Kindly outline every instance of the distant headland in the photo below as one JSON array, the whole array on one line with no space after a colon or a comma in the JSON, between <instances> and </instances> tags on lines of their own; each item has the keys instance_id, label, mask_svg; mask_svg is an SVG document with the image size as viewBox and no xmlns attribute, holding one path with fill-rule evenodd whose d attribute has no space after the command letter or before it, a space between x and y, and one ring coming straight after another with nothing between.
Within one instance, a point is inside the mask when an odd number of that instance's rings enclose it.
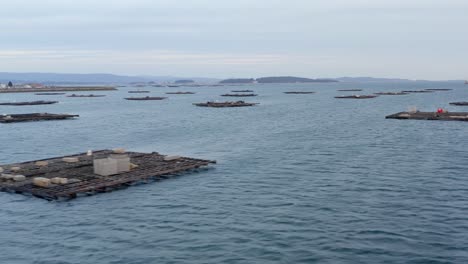
<instances>
[{"instance_id":1,"label":"distant headland","mask_svg":"<svg viewBox=\"0 0 468 264\"><path fill-rule=\"evenodd\" d=\"M231 79L227 79L220 81L220 83L225 84L238 84L261 83L319 83L338 82L338 80L332 79L313 79L300 77L286 76L274 76L272 77L263 77L255 79L253 78L245 78Z\"/></svg>"}]
</instances>

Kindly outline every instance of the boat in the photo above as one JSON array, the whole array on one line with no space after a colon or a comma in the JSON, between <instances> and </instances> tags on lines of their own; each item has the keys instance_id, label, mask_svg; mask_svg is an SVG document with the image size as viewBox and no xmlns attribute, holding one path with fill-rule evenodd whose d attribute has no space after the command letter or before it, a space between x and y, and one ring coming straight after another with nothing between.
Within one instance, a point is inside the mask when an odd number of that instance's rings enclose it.
<instances>
[{"instance_id":1,"label":"boat","mask_svg":"<svg viewBox=\"0 0 468 264\"><path fill-rule=\"evenodd\" d=\"M145 97L133 97L123 98L126 100L141 100L139 101L144 100L163 100L168 98L166 97L153 97L147 96Z\"/></svg>"},{"instance_id":2,"label":"boat","mask_svg":"<svg viewBox=\"0 0 468 264\"><path fill-rule=\"evenodd\" d=\"M21 102L14 102L4 103L0 103L0 105L6 105L17 106L34 105L41 105L54 104L59 102L57 101L45 101L41 100L39 101Z\"/></svg>"}]
</instances>

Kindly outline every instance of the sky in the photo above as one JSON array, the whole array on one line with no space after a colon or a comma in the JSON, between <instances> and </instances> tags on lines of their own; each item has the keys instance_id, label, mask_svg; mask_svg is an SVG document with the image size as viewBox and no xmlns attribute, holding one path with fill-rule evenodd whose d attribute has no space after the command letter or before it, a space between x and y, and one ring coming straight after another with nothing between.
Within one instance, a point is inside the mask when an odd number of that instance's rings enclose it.
<instances>
[{"instance_id":1,"label":"sky","mask_svg":"<svg viewBox=\"0 0 468 264\"><path fill-rule=\"evenodd\" d=\"M468 0L234 0L47 0L16 0L2 2L0 18L0 72L110 73L128 75L163 75L224 78L287 75L315 78L329 78L347 76L366 76L433 80L468 79Z\"/></svg>"}]
</instances>

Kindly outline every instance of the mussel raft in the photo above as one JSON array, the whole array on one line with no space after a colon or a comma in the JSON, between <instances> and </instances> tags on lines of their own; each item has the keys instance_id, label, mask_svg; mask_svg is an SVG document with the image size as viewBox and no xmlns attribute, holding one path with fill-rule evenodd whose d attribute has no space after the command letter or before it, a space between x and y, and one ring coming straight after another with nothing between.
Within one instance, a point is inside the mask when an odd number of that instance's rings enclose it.
<instances>
[{"instance_id":1,"label":"mussel raft","mask_svg":"<svg viewBox=\"0 0 468 264\"><path fill-rule=\"evenodd\" d=\"M463 106L468 106L468 101L464 101L466 102L453 102L449 103L450 105Z\"/></svg>"},{"instance_id":2,"label":"mussel raft","mask_svg":"<svg viewBox=\"0 0 468 264\"><path fill-rule=\"evenodd\" d=\"M166 94L180 95L189 94L196 94L193 92L166 92Z\"/></svg>"},{"instance_id":3,"label":"mussel raft","mask_svg":"<svg viewBox=\"0 0 468 264\"><path fill-rule=\"evenodd\" d=\"M66 97L86 98L99 97L104 97L107 95L96 95L92 94L86 95L81 95L73 94Z\"/></svg>"},{"instance_id":4,"label":"mussel raft","mask_svg":"<svg viewBox=\"0 0 468 264\"><path fill-rule=\"evenodd\" d=\"M435 112L421 112L417 111L415 112L401 112L394 114L386 116L387 119L396 119L419 120L431 120L452 121L468 121L468 112L445 112L441 113Z\"/></svg>"},{"instance_id":5,"label":"mussel raft","mask_svg":"<svg viewBox=\"0 0 468 264\"><path fill-rule=\"evenodd\" d=\"M35 105L42 105L55 104L59 102L57 101L45 101L41 100L39 101L21 102L14 102L4 103L0 103L0 105L11 106L18 106Z\"/></svg>"},{"instance_id":6,"label":"mussel raft","mask_svg":"<svg viewBox=\"0 0 468 264\"><path fill-rule=\"evenodd\" d=\"M202 107L214 107L218 108L225 107L241 107L254 106L259 104L257 103L247 103L243 101L238 101L234 102L228 101L226 102L214 102L198 103L194 103L194 105Z\"/></svg>"},{"instance_id":7,"label":"mussel raft","mask_svg":"<svg viewBox=\"0 0 468 264\"><path fill-rule=\"evenodd\" d=\"M230 92L241 92L250 93L255 91L252 90L233 90Z\"/></svg>"},{"instance_id":8,"label":"mussel raft","mask_svg":"<svg viewBox=\"0 0 468 264\"><path fill-rule=\"evenodd\" d=\"M287 94L313 94L316 92L310 91L290 91L286 92L283 93Z\"/></svg>"},{"instance_id":9,"label":"mussel raft","mask_svg":"<svg viewBox=\"0 0 468 264\"><path fill-rule=\"evenodd\" d=\"M227 97L250 97L257 96L257 94L245 94L238 93L234 94L223 94L220 96Z\"/></svg>"},{"instance_id":10,"label":"mussel raft","mask_svg":"<svg viewBox=\"0 0 468 264\"><path fill-rule=\"evenodd\" d=\"M410 93L402 92L377 92L373 94L378 95L406 95Z\"/></svg>"},{"instance_id":11,"label":"mussel raft","mask_svg":"<svg viewBox=\"0 0 468 264\"><path fill-rule=\"evenodd\" d=\"M0 123L11 123L20 122L39 121L60 120L68 119L72 119L76 117L79 117L79 115L61 114L39 113L30 113L28 114L12 114L0 115Z\"/></svg>"},{"instance_id":12,"label":"mussel raft","mask_svg":"<svg viewBox=\"0 0 468 264\"><path fill-rule=\"evenodd\" d=\"M379 97L376 95L351 95L349 96L335 96L335 98L340 99L369 99Z\"/></svg>"},{"instance_id":13,"label":"mussel raft","mask_svg":"<svg viewBox=\"0 0 468 264\"><path fill-rule=\"evenodd\" d=\"M133 97L123 98L126 100L135 100L139 101L150 100L163 100L168 98L166 97L153 97L147 96L145 97Z\"/></svg>"},{"instance_id":14,"label":"mussel raft","mask_svg":"<svg viewBox=\"0 0 468 264\"><path fill-rule=\"evenodd\" d=\"M137 90L133 91L128 91L128 93L150 93L150 91L140 90Z\"/></svg>"},{"instance_id":15,"label":"mussel raft","mask_svg":"<svg viewBox=\"0 0 468 264\"><path fill-rule=\"evenodd\" d=\"M155 152L149 153L128 152L117 154L109 149L73 155L0 166L5 170L0 177L0 191L30 195L49 200L66 200L82 195L89 195L116 190L130 185L169 178L177 175L182 172L190 171L216 163L215 161L176 156L166 156ZM96 174L95 162L102 159L117 162L115 159L120 159L118 167L123 164L128 166L116 173L109 174ZM119 156L113 159L112 155Z\"/></svg>"}]
</instances>

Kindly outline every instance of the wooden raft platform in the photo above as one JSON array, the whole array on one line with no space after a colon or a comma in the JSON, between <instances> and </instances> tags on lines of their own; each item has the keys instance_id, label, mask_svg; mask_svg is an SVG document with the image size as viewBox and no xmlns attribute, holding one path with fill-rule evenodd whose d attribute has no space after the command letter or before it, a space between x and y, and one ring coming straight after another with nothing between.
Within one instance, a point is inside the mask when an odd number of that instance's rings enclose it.
<instances>
[{"instance_id":1,"label":"wooden raft platform","mask_svg":"<svg viewBox=\"0 0 468 264\"><path fill-rule=\"evenodd\" d=\"M61 114L39 113L30 113L28 114L12 114L0 115L0 123L10 123L21 122L38 121L42 121L59 120L72 119L76 117L79 117L79 115Z\"/></svg>"},{"instance_id":2,"label":"wooden raft platform","mask_svg":"<svg viewBox=\"0 0 468 264\"><path fill-rule=\"evenodd\" d=\"M419 112L401 112L394 114L386 116L387 119L398 119L421 120L432 120L453 121L468 121L468 112L447 112L443 113L431 112L421 112L417 111Z\"/></svg>"},{"instance_id":3,"label":"wooden raft platform","mask_svg":"<svg viewBox=\"0 0 468 264\"><path fill-rule=\"evenodd\" d=\"M235 92L248 93L255 92L252 90L231 90L231 92Z\"/></svg>"},{"instance_id":4,"label":"wooden raft platform","mask_svg":"<svg viewBox=\"0 0 468 264\"><path fill-rule=\"evenodd\" d=\"M258 103L249 103L242 101L230 102L232 101L229 101L225 102L214 102L198 103L194 103L194 105L202 107L213 107L217 108L228 107L245 107L258 105Z\"/></svg>"},{"instance_id":5,"label":"wooden raft platform","mask_svg":"<svg viewBox=\"0 0 468 264\"><path fill-rule=\"evenodd\" d=\"M37 166L35 161L6 165L2 166L6 173L11 173L8 168L15 167L20 167L20 170L14 173L26 176L26 180L18 182L2 179L0 181L0 191L18 193L26 195L30 195L49 200L68 199L75 198L80 195L90 195L102 192L108 192L138 183L144 183L151 180L157 180L169 178L179 173L216 163L215 161L182 157L175 159L165 160L165 156L155 152L151 153L147 153L127 152L132 163L139 166L128 171L109 176L102 176L94 174L93 163L93 159L106 157L113 152L110 150L102 150L100 151L95 151L91 157L83 153L66 157L77 157L79 162L73 163L67 163L63 161L61 157L46 159L39 161L49 163L45 166ZM37 177L51 178L58 177L67 178L68 183L64 184L53 184L48 187L40 187L33 185L33 178Z\"/></svg>"},{"instance_id":6,"label":"wooden raft platform","mask_svg":"<svg viewBox=\"0 0 468 264\"><path fill-rule=\"evenodd\" d=\"M463 101L465 102L453 102L449 103L450 105L463 106L468 106L468 101Z\"/></svg>"},{"instance_id":7,"label":"wooden raft platform","mask_svg":"<svg viewBox=\"0 0 468 264\"><path fill-rule=\"evenodd\" d=\"M35 93L35 95L63 95L67 93L57 92L45 92L43 93Z\"/></svg>"},{"instance_id":8,"label":"wooden raft platform","mask_svg":"<svg viewBox=\"0 0 468 264\"><path fill-rule=\"evenodd\" d=\"M2 88L0 89L0 93L15 93L44 92L54 92L63 91L67 92L74 91L110 91L117 90L115 87L111 86L49 86L51 87L37 88Z\"/></svg>"},{"instance_id":9,"label":"wooden raft platform","mask_svg":"<svg viewBox=\"0 0 468 264\"><path fill-rule=\"evenodd\" d=\"M150 91L142 90L137 90L133 91L128 91L128 93L150 93Z\"/></svg>"},{"instance_id":10,"label":"wooden raft platform","mask_svg":"<svg viewBox=\"0 0 468 264\"><path fill-rule=\"evenodd\" d=\"M107 95L94 95L96 94L82 95L73 94L66 97L81 98L89 98L100 97L104 97Z\"/></svg>"},{"instance_id":11,"label":"wooden raft platform","mask_svg":"<svg viewBox=\"0 0 468 264\"><path fill-rule=\"evenodd\" d=\"M338 89L340 90L336 90L339 91L362 91L362 89Z\"/></svg>"},{"instance_id":12,"label":"wooden raft platform","mask_svg":"<svg viewBox=\"0 0 468 264\"><path fill-rule=\"evenodd\" d=\"M166 94L181 95L192 94L196 94L193 92L166 92Z\"/></svg>"},{"instance_id":13,"label":"wooden raft platform","mask_svg":"<svg viewBox=\"0 0 468 264\"><path fill-rule=\"evenodd\" d=\"M57 101L47 101L41 100L39 101L21 102L14 102L4 103L0 103L0 105L17 106L34 105L42 105L55 104L59 102Z\"/></svg>"},{"instance_id":14,"label":"wooden raft platform","mask_svg":"<svg viewBox=\"0 0 468 264\"><path fill-rule=\"evenodd\" d=\"M249 93L237 93L233 94L223 94L220 96L227 97L252 97L257 96L257 94Z\"/></svg>"},{"instance_id":15,"label":"wooden raft platform","mask_svg":"<svg viewBox=\"0 0 468 264\"><path fill-rule=\"evenodd\" d=\"M351 95L349 96L336 96L333 98L342 99L369 99L378 97L378 95Z\"/></svg>"},{"instance_id":16,"label":"wooden raft platform","mask_svg":"<svg viewBox=\"0 0 468 264\"><path fill-rule=\"evenodd\" d=\"M145 97L133 97L123 98L126 100L135 100L139 101L150 100L163 100L168 98L166 97L153 97L147 96Z\"/></svg>"},{"instance_id":17,"label":"wooden raft platform","mask_svg":"<svg viewBox=\"0 0 468 264\"><path fill-rule=\"evenodd\" d=\"M377 92L373 94L380 95L406 95L410 93L402 92Z\"/></svg>"},{"instance_id":18,"label":"wooden raft platform","mask_svg":"<svg viewBox=\"0 0 468 264\"><path fill-rule=\"evenodd\" d=\"M290 91L286 92L283 93L287 94L313 94L316 92L310 91Z\"/></svg>"}]
</instances>

